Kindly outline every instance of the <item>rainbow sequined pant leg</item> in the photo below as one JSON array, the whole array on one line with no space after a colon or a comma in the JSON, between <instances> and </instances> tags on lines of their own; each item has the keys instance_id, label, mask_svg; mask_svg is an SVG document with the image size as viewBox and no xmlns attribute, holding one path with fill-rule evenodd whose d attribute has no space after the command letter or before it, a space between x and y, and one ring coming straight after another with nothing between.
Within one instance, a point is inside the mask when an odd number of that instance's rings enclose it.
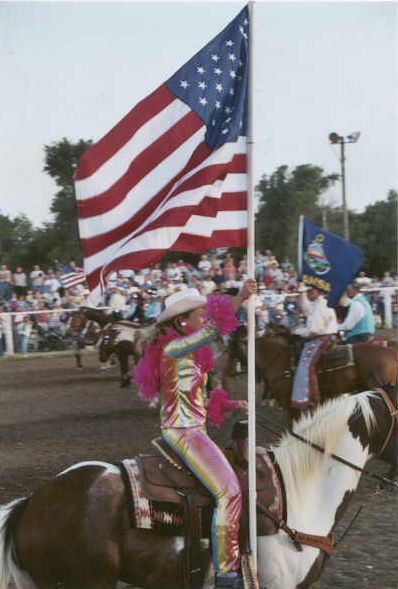
<instances>
[{"instance_id":1,"label":"rainbow sequined pant leg","mask_svg":"<svg viewBox=\"0 0 398 589\"><path fill-rule=\"evenodd\" d=\"M213 496L215 500L215 507L212 522L213 559L216 572L223 573L236 571L239 567L239 543L238 539L240 515L242 507L241 490L236 475L222 451L209 437L203 428L168 428L163 430L163 436L167 443L175 450Z\"/></svg>"}]
</instances>

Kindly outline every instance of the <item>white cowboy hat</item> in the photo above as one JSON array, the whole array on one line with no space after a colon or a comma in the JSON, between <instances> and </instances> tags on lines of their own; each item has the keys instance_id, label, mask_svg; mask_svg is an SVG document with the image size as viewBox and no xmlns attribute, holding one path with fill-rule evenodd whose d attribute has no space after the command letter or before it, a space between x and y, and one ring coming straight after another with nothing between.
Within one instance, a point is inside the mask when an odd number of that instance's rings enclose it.
<instances>
[{"instance_id":1,"label":"white cowboy hat","mask_svg":"<svg viewBox=\"0 0 398 589\"><path fill-rule=\"evenodd\" d=\"M205 296L200 294L196 288L187 288L187 289L175 292L165 299L165 309L158 319L158 323L162 323L180 315L206 305L207 299Z\"/></svg>"}]
</instances>

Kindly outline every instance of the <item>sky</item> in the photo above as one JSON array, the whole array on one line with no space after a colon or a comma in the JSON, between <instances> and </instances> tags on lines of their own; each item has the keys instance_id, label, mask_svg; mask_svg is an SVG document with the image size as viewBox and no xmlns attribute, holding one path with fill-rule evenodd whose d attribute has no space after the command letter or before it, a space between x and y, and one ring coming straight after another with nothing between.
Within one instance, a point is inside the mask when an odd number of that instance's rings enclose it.
<instances>
[{"instance_id":1,"label":"sky","mask_svg":"<svg viewBox=\"0 0 398 589\"><path fill-rule=\"evenodd\" d=\"M73 142L83 139L99 140L138 102L158 87L228 24L244 6L243 2L214 1L156 2L114 1L20 2L0 0L0 213L12 218L23 212L36 227L52 220L50 205L58 187L44 171L44 146L56 143L64 137ZM282 164L292 169L301 164L319 165L326 174L341 172L340 147L329 143L329 135L332 131L345 138L352 132L361 132L359 141L345 145L347 207L361 213L369 204L386 199L389 189L398 189L397 2L379 0L368 2L279 1L259 0L254 4L253 43L253 82L252 105L254 116L253 180L256 184L264 174L270 175ZM342 205L342 184L338 182L323 197L326 205Z\"/></svg>"}]
</instances>

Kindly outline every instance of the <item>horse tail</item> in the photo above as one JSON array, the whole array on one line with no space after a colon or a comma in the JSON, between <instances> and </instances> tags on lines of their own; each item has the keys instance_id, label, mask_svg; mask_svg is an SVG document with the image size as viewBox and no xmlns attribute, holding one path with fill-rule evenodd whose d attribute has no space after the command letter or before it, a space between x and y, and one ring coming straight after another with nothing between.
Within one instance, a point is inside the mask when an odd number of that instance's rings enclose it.
<instances>
[{"instance_id":1,"label":"horse tail","mask_svg":"<svg viewBox=\"0 0 398 589\"><path fill-rule=\"evenodd\" d=\"M18 568L14 560L14 552L13 535L28 498L20 498L0 507L0 589L7 589L11 576L15 577Z\"/></svg>"}]
</instances>

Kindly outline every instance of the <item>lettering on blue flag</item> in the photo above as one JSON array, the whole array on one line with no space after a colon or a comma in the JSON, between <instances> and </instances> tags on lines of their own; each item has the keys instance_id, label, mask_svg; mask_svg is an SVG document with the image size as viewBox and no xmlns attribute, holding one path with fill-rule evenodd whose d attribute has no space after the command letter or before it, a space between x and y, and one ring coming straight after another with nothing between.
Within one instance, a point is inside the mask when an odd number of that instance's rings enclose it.
<instances>
[{"instance_id":1,"label":"lettering on blue flag","mask_svg":"<svg viewBox=\"0 0 398 589\"><path fill-rule=\"evenodd\" d=\"M362 266L364 258L363 250L339 236L318 227L306 219L303 219L300 233L301 241L299 252L300 262L299 266L301 270L299 278L308 286L315 286L327 295L328 307L336 307L347 285L354 277Z\"/></svg>"}]
</instances>

